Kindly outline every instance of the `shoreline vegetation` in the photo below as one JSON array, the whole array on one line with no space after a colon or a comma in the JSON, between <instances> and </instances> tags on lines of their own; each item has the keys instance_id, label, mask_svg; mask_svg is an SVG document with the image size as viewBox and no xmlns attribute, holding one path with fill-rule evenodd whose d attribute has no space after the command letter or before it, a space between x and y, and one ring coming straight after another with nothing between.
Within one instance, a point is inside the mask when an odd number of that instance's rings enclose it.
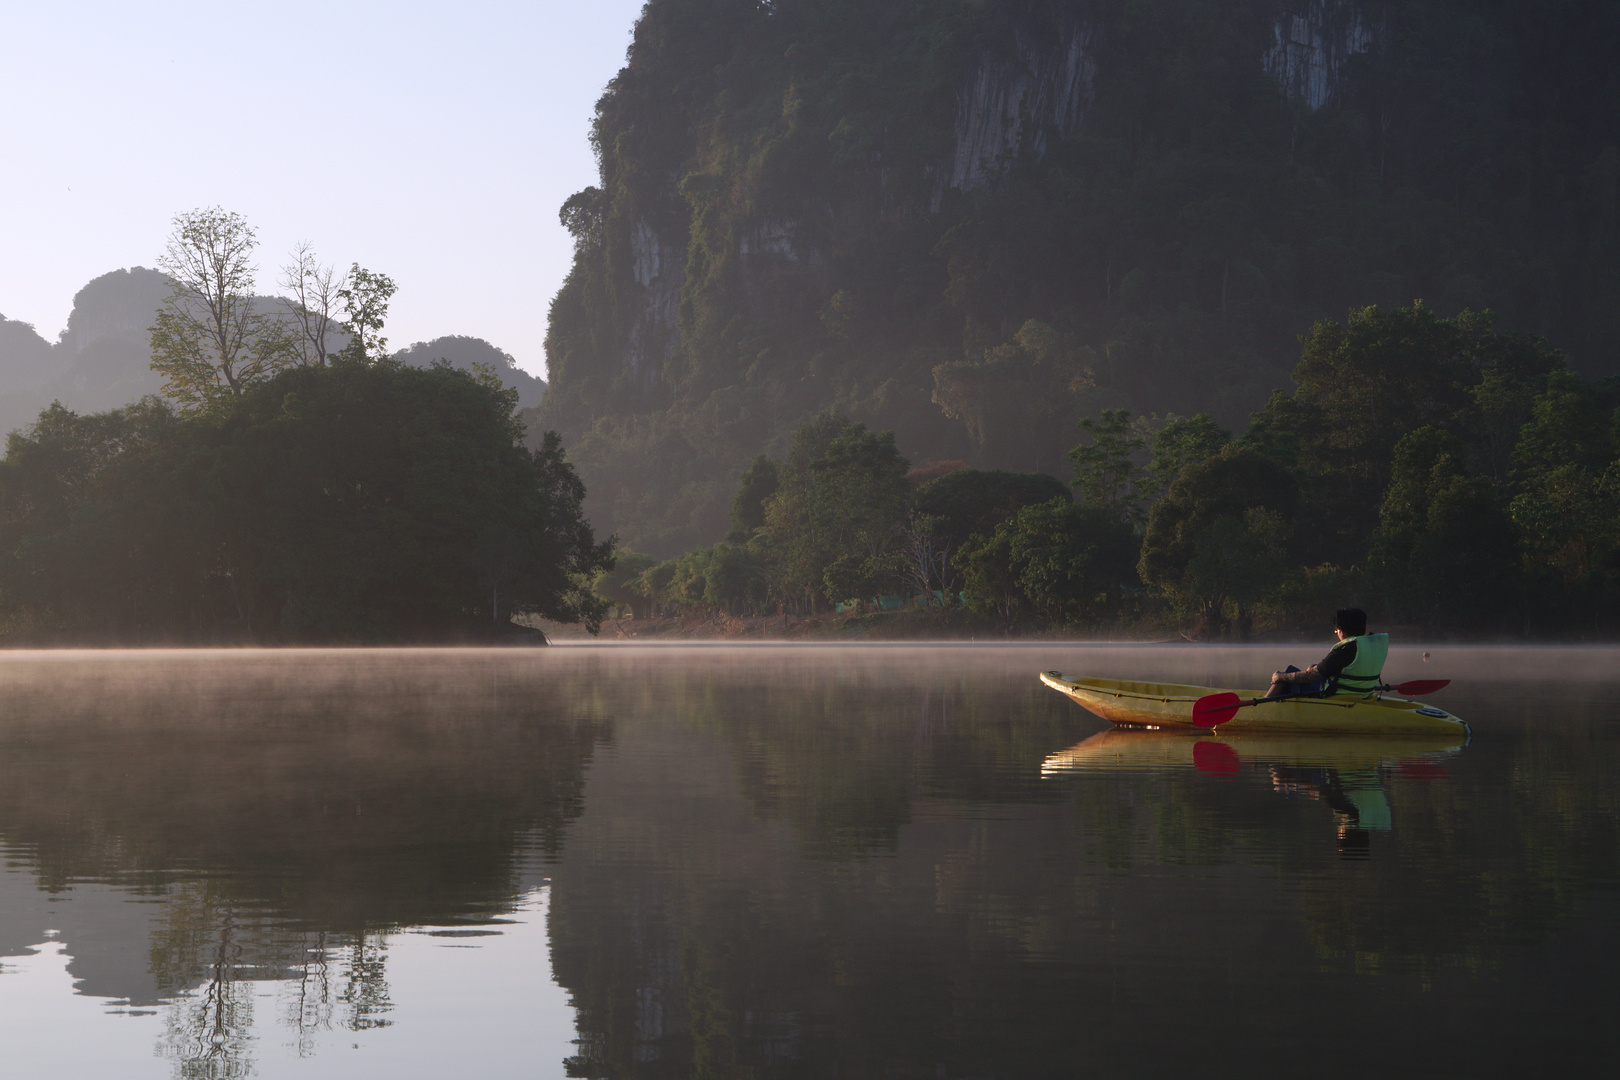
<instances>
[{"instance_id":1,"label":"shoreline vegetation","mask_svg":"<svg viewBox=\"0 0 1620 1080\"><path fill-rule=\"evenodd\" d=\"M1339 606L1360 606L1380 625L1424 627L1427 636L1476 640L1613 640L1620 619L1620 377L1586 383L1540 338L1500 333L1489 311L1442 319L1419 302L1405 308L1354 311L1347 323L1319 321L1302 340L1293 394L1277 393L1241 432L1226 431L1208 414L1136 416L1118 409L1081 421L1067 481L1048 474L977 470L960 461L911 463L895 437L829 412L802 423L781 460L760 454L739 479L726 540L664 561L625 548L592 585L604 606L637 616L684 616L709 630L646 630L650 634L752 636L746 617L798 617L779 624L787 636L1248 640L1320 625Z\"/></svg>"}]
</instances>

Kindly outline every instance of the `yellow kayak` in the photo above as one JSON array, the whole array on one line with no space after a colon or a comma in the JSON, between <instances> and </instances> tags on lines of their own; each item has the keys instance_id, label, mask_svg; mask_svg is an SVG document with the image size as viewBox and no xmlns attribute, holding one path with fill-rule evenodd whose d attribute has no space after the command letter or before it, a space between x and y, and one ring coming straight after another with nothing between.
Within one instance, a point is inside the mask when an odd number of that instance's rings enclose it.
<instances>
[{"instance_id":1,"label":"yellow kayak","mask_svg":"<svg viewBox=\"0 0 1620 1080\"><path fill-rule=\"evenodd\" d=\"M1240 709L1218 730L1288 733L1354 733L1388 735L1469 735L1467 724L1444 710L1425 703L1377 694L1340 694L1327 698L1287 697ZM1062 692L1094 714L1117 725L1129 727L1201 729L1192 719L1193 706L1200 698L1216 693L1236 693L1248 700L1261 694L1181 684L1089 678L1072 679L1052 670L1039 676L1046 685Z\"/></svg>"},{"instance_id":2,"label":"yellow kayak","mask_svg":"<svg viewBox=\"0 0 1620 1080\"><path fill-rule=\"evenodd\" d=\"M1317 735L1292 733L1230 732L1227 725L1200 737L1186 731L1107 729L1072 747L1049 755L1042 764L1042 776L1049 777L1064 773L1121 768L1168 768L1200 766L1200 757L1209 758L1207 742L1216 741L1231 751L1232 759L1274 765L1356 770L1441 760L1459 751L1467 742L1465 734L1453 732L1403 736L1352 734Z\"/></svg>"}]
</instances>

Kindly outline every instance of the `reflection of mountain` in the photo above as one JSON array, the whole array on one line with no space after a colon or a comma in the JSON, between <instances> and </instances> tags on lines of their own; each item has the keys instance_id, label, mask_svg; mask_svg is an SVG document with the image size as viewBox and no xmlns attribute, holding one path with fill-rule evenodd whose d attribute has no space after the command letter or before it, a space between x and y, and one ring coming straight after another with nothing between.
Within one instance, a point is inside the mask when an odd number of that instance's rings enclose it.
<instances>
[{"instance_id":1,"label":"reflection of mountain","mask_svg":"<svg viewBox=\"0 0 1620 1080\"><path fill-rule=\"evenodd\" d=\"M760 819L789 821L804 852L820 856L855 856L894 849L899 828L911 820L913 803L920 799L948 798L979 802L1050 802L1059 796L1039 783L1036 770L1044 748L1074 732L1075 717L1027 707L1035 694L1021 679L1010 686L995 681L966 690L927 679L921 687L879 669L853 669L841 680L831 701L821 681L822 671L789 664L755 669L687 696L677 695L677 717L723 738L731 748L740 790Z\"/></svg>"},{"instance_id":2,"label":"reflection of mountain","mask_svg":"<svg viewBox=\"0 0 1620 1080\"><path fill-rule=\"evenodd\" d=\"M1434 1037L1449 1017L1495 1015L1539 994L1614 1002L1604 963L1559 949L1528 955L1516 943L1562 941L1574 903L1616 877L1616 782L1593 775L1593 791L1504 792L1478 747L1440 767L1420 749L1418 765L1346 743L1323 771L1370 772L1394 813L1370 861L1343 861L1325 829L1336 809L1279 800L1260 754L1235 782L1196 769L1189 750L1172 768L1156 764L1039 780L1042 758L1074 740L1065 710L1039 696L1032 663L1012 677L987 660L906 652L642 655L600 668L604 699L619 723L614 754L592 766L588 813L575 824L552 881L553 970L579 1007L580 1053L569 1065L573 1076L1011 1076L1240 1074L1253 1048L1320 1040L1351 1017L1369 1039L1333 1041L1337 1070L1373 1071L1396 1059L1414 1074L1465 1064L1507 1070L1592 1058L1579 1016L1549 1017L1533 1040L1467 1022L1470 1045ZM1541 765L1565 769L1582 750L1553 738L1536 749ZM1557 804L1607 808L1587 822L1547 814ZM1423 972L1429 981L1368 979L1361 972ZM1209 1061L1209 1046L1233 1048L1229 1066ZM1557 881L1566 900L1550 903L1543 877ZM1480 849L1453 859L1462 832Z\"/></svg>"}]
</instances>

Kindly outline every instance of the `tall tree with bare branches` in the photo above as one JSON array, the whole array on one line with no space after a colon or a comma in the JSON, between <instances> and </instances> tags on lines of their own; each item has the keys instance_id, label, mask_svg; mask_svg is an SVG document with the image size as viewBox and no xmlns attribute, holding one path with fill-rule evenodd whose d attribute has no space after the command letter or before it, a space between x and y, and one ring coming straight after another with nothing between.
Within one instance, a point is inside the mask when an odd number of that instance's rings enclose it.
<instances>
[{"instance_id":1,"label":"tall tree with bare branches","mask_svg":"<svg viewBox=\"0 0 1620 1080\"><path fill-rule=\"evenodd\" d=\"M255 231L241 215L215 207L178 214L158 266L173 280L173 290L158 313L151 331L152 368L165 378L163 392L187 412L207 412L240 393L248 385L296 362L288 329L281 321L256 309L253 297L255 271L250 255L257 244Z\"/></svg>"},{"instance_id":2,"label":"tall tree with bare branches","mask_svg":"<svg viewBox=\"0 0 1620 1080\"><path fill-rule=\"evenodd\" d=\"M283 267L279 283L288 295L283 301L292 315L294 347L299 364L325 366L332 346L334 334L340 333L342 321L338 312L340 302L339 291L346 286L346 277L338 277L332 265L320 263L310 242L304 240L293 249L290 262Z\"/></svg>"}]
</instances>

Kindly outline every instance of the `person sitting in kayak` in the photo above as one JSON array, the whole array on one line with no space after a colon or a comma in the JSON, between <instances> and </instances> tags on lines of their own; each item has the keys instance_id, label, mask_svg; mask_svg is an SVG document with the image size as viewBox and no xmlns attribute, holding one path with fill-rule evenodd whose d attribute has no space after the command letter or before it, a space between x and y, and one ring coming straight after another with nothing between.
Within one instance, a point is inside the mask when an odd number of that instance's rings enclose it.
<instances>
[{"instance_id":1,"label":"person sitting in kayak","mask_svg":"<svg viewBox=\"0 0 1620 1080\"><path fill-rule=\"evenodd\" d=\"M1366 634L1366 612L1356 608L1338 610L1335 614L1334 632L1339 641L1322 661L1302 671L1290 666L1287 670L1274 672L1266 697L1297 695L1324 696L1339 692L1367 693L1381 686L1382 668L1388 652L1388 634Z\"/></svg>"}]
</instances>

